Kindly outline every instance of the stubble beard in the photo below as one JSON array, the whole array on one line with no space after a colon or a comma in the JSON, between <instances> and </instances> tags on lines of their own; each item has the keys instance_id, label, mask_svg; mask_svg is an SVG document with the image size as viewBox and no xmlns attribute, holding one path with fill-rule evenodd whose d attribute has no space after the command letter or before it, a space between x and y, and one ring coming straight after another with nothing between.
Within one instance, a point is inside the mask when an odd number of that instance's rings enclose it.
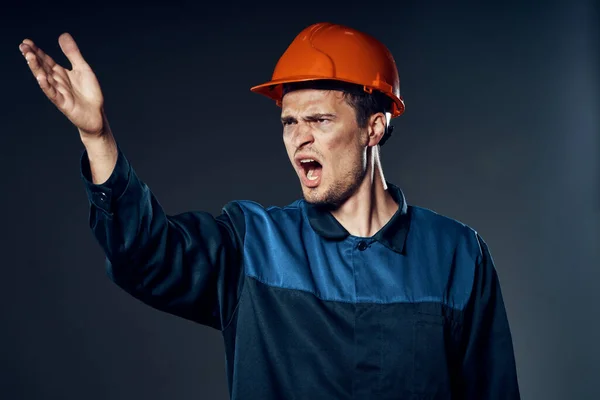
<instances>
[{"instance_id":1,"label":"stubble beard","mask_svg":"<svg viewBox=\"0 0 600 400\"><path fill-rule=\"evenodd\" d=\"M309 193L314 192L308 195L304 192L304 198L306 202L328 211L332 211L336 210L340 207L357 191L366 175L367 169L362 167L361 163L356 163L353 168L340 179L337 180L330 185L323 194L317 194L315 189L308 189Z\"/></svg>"}]
</instances>

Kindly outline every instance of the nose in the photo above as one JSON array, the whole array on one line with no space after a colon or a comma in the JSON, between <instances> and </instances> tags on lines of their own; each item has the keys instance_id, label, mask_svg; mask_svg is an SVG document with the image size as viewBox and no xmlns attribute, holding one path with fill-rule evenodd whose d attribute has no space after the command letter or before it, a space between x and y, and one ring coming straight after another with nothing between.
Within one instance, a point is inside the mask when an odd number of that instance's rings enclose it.
<instances>
[{"instance_id":1,"label":"nose","mask_svg":"<svg viewBox=\"0 0 600 400\"><path fill-rule=\"evenodd\" d=\"M292 135L292 143L296 148L300 148L305 145L311 143L314 139L311 127L309 124L303 121L297 122L297 124Z\"/></svg>"}]
</instances>

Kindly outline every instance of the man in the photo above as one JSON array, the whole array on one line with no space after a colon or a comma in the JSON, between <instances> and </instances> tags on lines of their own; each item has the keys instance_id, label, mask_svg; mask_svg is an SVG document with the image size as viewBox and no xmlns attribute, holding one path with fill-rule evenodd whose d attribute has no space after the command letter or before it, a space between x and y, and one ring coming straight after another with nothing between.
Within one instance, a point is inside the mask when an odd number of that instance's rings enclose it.
<instances>
[{"instance_id":1,"label":"man","mask_svg":"<svg viewBox=\"0 0 600 400\"><path fill-rule=\"evenodd\" d=\"M103 98L98 82L69 34L60 35L59 44L74 68L69 71L59 66L29 39L19 46L45 95L77 126L85 149L81 159L81 172L90 201L90 227L106 254L109 277L127 292L154 308L221 330L225 343L229 390L232 399L519 399L519 394L511 335L494 265L485 242L472 228L426 209L408 205L401 189L385 181L378 149L391 133L390 120L404 111L395 61L385 46L372 37L348 27L321 22L299 33L278 62L271 81L251 89L275 100L281 107L284 145L300 180L304 198L283 207L266 208L250 201L231 201L217 217L200 211L168 216L146 184L141 180L117 144L103 110Z\"/></svg>"}]
</instances>

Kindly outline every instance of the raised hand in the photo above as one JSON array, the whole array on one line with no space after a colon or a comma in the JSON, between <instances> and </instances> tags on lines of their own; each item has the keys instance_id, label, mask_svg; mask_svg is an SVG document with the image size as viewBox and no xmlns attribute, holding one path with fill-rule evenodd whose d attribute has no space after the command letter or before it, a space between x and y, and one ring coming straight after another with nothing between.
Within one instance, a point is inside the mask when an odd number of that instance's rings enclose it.
<instances>
[{"instance_id":1,"label":"raised hand","mask_svg":"<svg viewBox=\"0 0 600 400\"><path fill-rule=\"evenodd\" d=\"M19 47L40 87L52 103L79 129L82 139L100 137L108 127L104 117L103 108L104 100L99 83L94 73L82 56L76 43L70 34L64 32L58 39L61 49L71 64L72 69L68 70L55 62L50 56L46 54L29 39L24 40Z\"/></svg>"}]
</instances>

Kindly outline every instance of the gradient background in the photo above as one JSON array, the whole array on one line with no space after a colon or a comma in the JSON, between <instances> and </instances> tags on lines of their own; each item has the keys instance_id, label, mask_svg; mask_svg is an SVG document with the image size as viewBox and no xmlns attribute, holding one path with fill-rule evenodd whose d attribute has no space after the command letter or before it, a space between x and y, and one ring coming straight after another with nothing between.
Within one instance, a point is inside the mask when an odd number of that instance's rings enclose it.
<instances>
[{"instance_id":1,"label":"gradient background","mask_svg":"<svg viewBox=\"0 0 600 400\"><path fill-rule=\"evenodd\" d=\"M466 3L399 1L392 7L377 2L341 6L324 3L278 3L268 6L222 2L201 6L172 1L164 6L77 9L32 5L2 10L0 40L2 79L0 149L2 227L0 297L0 399L227 399L223 346L219 332L151 309L124 293L105 276L104 255L88 228L88 204L79 174L79 161L83 148L75 128L42 94L17 47L27 36L69 69L56 40L63 31L71 32L96 74L105 93L107 114L116 137L138 174L151 188L169 214L196 209L216 213L231 199L252 199L267 205L286 205L302 194L283 147L278 109L270 100L249 92L249 87L269 79L276 61L298 32L314 22L329 21L350 25L380 38L396 56L407 112L395 121L395 134L381 151L386 178L402 187L409 202L463 221L479 231L491 247L501 282L513 334L521 390L524 399L600 399L600 295L597 289L600 278L600 74L597 1L506 2Z\"/></svg>"}]
</instances>

